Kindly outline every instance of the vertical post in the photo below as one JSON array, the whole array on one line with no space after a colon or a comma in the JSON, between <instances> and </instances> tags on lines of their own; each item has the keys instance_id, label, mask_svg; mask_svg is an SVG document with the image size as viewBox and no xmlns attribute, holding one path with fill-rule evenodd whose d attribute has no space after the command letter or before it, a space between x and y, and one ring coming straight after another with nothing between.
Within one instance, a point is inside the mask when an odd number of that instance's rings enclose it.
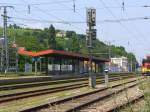
<instances>
[{"instance_id":1,"label":"vertical post","mask_svg":"<svg viewBox=\"0 0 150 112\"><path fill-rule=\"evenodd\" d=\"M1 60L0 58L0 72L2 72L2 50L1 48L0 56Z\"/></svg>"},{"instance_id":2,"label":"vertical post","mask_svg":"<svg viewBox=\"0 0 150 112\"><path fill-rule=\"evenodd\" d=\"M42 71L42 57L40 57L40 75Z\"/></svg>"},{"instance_id":3,"label":"vertical post","mask_svg":"<svg viewBox=\"0 0 150 112\"><path fill-rule=\"evenodd\" d=\"M44 69L45 69L47 75L49 75L49 57L45 57L44 61L45 65Z\"/></svg>"},{"instance_id":4,"label":"vertical post","mask_svg":"<svg viewBox=\"0 0 150 112\"><path fill-rule=\"evenodd\" d=\"M91 47L93 46L90 46L88 47L89 55L89 87L94 88L95 88L95 87L96 81L95 83L94 77L92 73L92 57L91 52L92 48ZM91 31L91 24L89 22L89 31ZM91 35L88 36L90 36L89 40L90 38L89 42L90 40L90 45L92 44L91 41L91 37L92 39Z\"/></svg>"},{"instance_id":5,"label":"vertical post","mask_svg":"<svg viewBox=\"0 0 150 112\"><path fill-rule=\"evenodd\" d=\"M108 88L109 79L108 74L108 70L105 70L105 84Z\"/></svg>"},{"instance_id":6,"label":"vertical post","mask_svg":"<svg viewBox=\"0 0 150 112\"><path fill-rule=\"evenodd\" d=\"M16 48L17 52L16 50L16 74L18 71L18 57L19 59L18 52L18 48Z\"/></svg>"},{"instance_id":7,"label":"vertical post","mask_svg":"<svg viewBox=\"0 0 150 112\"><path fill-rule=\"evenodd\" d=\"M87 10L87 23L88 27L87 34L87 39L86 37L87 44L89 55L89 62L88 66L89 70L89 87L94 88L95 88L96 84L96 78L95 74L92 73L92 53L91 55L93 40L97 39L96 38L96 29L94 29L94 26L96 26L96 9L90 8L88 9Z\"/></svg>"},{"instance_id":8,"label":"vertical post","mask_svg":"<svg viewBox=\"0 0 150 112\"><path fill-rule=\"evenodd\" d=\"M3 26L3 35L4 39L5 53L5 64L6 62L5 67L5 75L8 71L9 62L8 55L8 47L7 49L8 45L8 41L6 31L7 33L7 9L6 8L8 7L4 7L4 11L3 20L4 21Z\"/></svg>"},{"instance_id":9,"label":"vertical post","mask_svg":"<svg viewBox=\"0 0 150 112\"><path fill-rule=\"evenodd\" d=\"M82 62L83 66L82 64L83 75L85 72L85 63L84 62L86 61L82 60Z\"/></svg>"},{"instance_id":10,"label":"vertical post","mask_svg":"<svg viewBox=\"0 0 150 112\"><path fill-rule=\"evenodd\" d=\"M95 88L96 84L96 77L94 73L93 75L92 68L92 55L90 55L89 62L89 87L94 88ZM91 49L89 49L89 53L91 54Z\"/></svg>"},{"instance_id":11,"label":"vertical post","mask_svg":"<svg viewBox=\"0 0 150 112\"><path fill-rule=\"evenodd\" d=\"M77 62L78 60L77 65L78 63L77 67L78 65L78 75L80 75L80 60L78 58Z\"/></svg>"},{"instance_id":12,"label":"vertical post","mask_svg":"<svg viewBox=\"0 0 150 112\"><path fill-rule=\"evenodd\" d=\"M1 72L3 72L3 67L4 69L3 65L4 67L3 63L4 65L4 59L3 61L4 57L4 44L2 40L2 42L1 55Z\"/></svg>"},{"instance_id":13,"label":"vertical post","mask_svg":"<svg viewBox=\"0 0 150 112\"><path fill-rule=\"evenodd\" d=\"M2 17L3 15L3 30L4 44L4 54L5 54L2 60L3 62L3 63L5 74L8 72L9 66L9 62L8 49L8 45L7 32L7 17L8 19L7 14L7 8L14 8L11 6L0 6L0 8L3 8L4 10Z\"/></svg>"},{"instance_id":14,"label":"vertical post","mask_svg":"<svg viewBox=\"0 0 150 112\"><path fill-rule=\"evenodd\" d=\"M59 60L60 66L60 76L62 73L62 58L60 56Z\"/></svg>"},{"instance_id":15,"label":"vertical post","mask_svg":"<svg viewBox=\"0 0 150 112\"><path fill-rule=\"evenodd\" d=\"M95 88L96 84L96 77L94 73L93 75L92 69L92 36L90 32L90 44L91 46L88 47L89 53L89 85L91 88ZM89 31L93 30L92 29L91 23L89 23Z\"/></svg>"},{"instance_id":16,"label":"vertical post","mask_svg":"<svg viewBox=\"0 0 150 112\"><path fill-rule=\"evenodd\" d=\"M111 44L112 43L108 42L109 50L109 60L111 57Z\"/></svg>"},{"instance_id":17,"label":"vertical post","mask_svg":"<svg viewBox=\"0 0 150 112\"><path fill-rule=\"evenodd\" d=\"M37 74L37 60L35 60L35 77Z\"/></svg>"},{"instance_id":18,"label":"vertical post","mask_svg":"<svg viewBox=\"0 0 150 112\"><path fill-rule=\"evenodd\" d=\"M109 51L108 55L109 53L109 60L112 60L111 59L111 44L108 40L108 45L109 49L108 53ZM110 61L108 67L109 67L108 69L110 72L111 67L110 69L111 63L111 61Z\"/></svg>"},{"instance_id":19,"label":"vertical post","mask_svg":"<svg viewBox=\"0 0 150 112\"><path fill-rule=\"evenodd\" d=\"M95 61L95 73L97 73L97 63Z\"/></svg>"},{"instance_id":20,"label":"vertical post","mask_svg":"<svg viewBox=\"0 0 150 112\"><path fill-rule=\"evenodd\" d=\"M134 71L136 74L137 70L137 64L135 60L134 65L134 69L135 69Z\"/></svg>"},{"instance_id":21,"label":"vertical post","mask_svg":"<svg viewBox=\"0 0 150 112\"><path fill-rule=\"evenodd\" d=\"M133 67L132 62L132 56L131 59L129 63L130 71L131 73L133 71L132 68Z\"/></svg>"},{"instance_id":22,"label":"vertical post","mask_svg":"<svg viewBox=\"0 0 150 112\"><path fill-rule=\"evenodd\" d=\"M77 66L76 63L77 65L76 60L72 59L73 70L72 73L75 74L76 74L77 67L76 69Z\"/></svg>"},{"instance_id":23,"label":"vertical post","mask_svg":"<svg viewBox=\"0 0 150 112\"><path fill-rule=\"evenodd\" d=\"M84 67L84 60L81 60L80 62L81 66L80 73L84 74L86 72L87 74L87 70L85 69L87 69L85 65Z\"/></svg>"}]
</instances>

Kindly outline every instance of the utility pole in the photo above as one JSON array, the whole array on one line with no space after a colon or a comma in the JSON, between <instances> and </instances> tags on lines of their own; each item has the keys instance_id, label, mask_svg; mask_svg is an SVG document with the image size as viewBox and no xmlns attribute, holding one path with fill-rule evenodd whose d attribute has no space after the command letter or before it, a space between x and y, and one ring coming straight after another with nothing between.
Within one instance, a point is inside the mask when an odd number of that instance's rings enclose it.
<instances>
[{"instance_id":1,"label":"utility pole","mask_svg":"<svg viewBox=\"0 0 150 112\"><path fill-rule=\"evenodd\" d=\"M108 53L108 58L111 59L111 42L115 41L114 40L112 41L105 41L105 42L108 47L108 52L107 55Z\"/></svg>"},{"instance_id":2,"label":"utility pole","mask_svg":"<svg viewBox=\"0 0 150 112\"><path fill-rule=\"evenodd\" d=\"M131 56L131 59L130 66L131 72L133 72L133 60Z\"/></svg>"},{"instance_id":3,"label":"utility pole","mask_svg":"<svg viewBox=\"0 0 150 112\"><path fill-rule=\"evenodd\" d=\"M135 74L137 70L137 63L138 62L134 61L134 70Z\"/></svg>"},{"instance_id":4,"label":"utility pole","mask_svg":"<svg viewBox=\"0 0 150 112\"><path fill-rule=\"evenodd\" d=\"M87 11L87 24L88 28L86 32L86 43L88 48L89 54L89 85L91 88L95 88L96 84L96 78L95 74L92 73L92 56L91 52L92 54L93 40L96 40L96 29L94 29L94 26L96 26L96 9L92 8L88 8Z\"/></svg>"},{"instance_id":5,"label":"utility pole","mask_svg":"<svg viewBox=\"0 0 150 112\"><path fill-rule=\"evenodd\" d=\"M8 48L8 44L7 31L7 17L8 19L7 12L7 8L13 8L13 6L0 6L0 8L3 8L3 16L2 14L3 18L3 31L4 45L4 52L5 56L3 58L4 66L3 64L4 68L5 74L8 72L9 66L9 59Z\"/></svg>"},{"instance_id":6,"label":"utility pole","mask_svg":"<svg viewBox=\"0 0 150 112\"><path fill-rule=\"evenodd\" d=\"M109 41L105 41L105 42L108 47L108 53L105 54L109 54L107 55L109 60L111 60L111 42ZM109 64L108 67L108 68L110 72L110 68L111 62L107 63Z\"/></svg>"},{"instance_id":7,"label":"utility pole","mask_svg":"<svg viewBox=\"0 0 150 112\"><path fill-rule=\"evenodd\" d=\"M111 44L112 43L108 42L109 49L108 53L109 51L109 59L111 59Z\"/></svg>"},{"instance_id":8,"label":"utility pole","mask_svg":"<svg viewBox=\"0 0 150 112\"><path fill-rule=\"evenodd\" d=\"M4 45L4 38L2 38L4 37L0 38L1 46L0 51L1 49L0 62L1 62L0 65L0 70L2 74L2 72L4 67L3 66L4 61L3 63L4 59L3 61L4 53L4 47L3 49Z\"/></svg>"},{"instance_id":9,"label":"utility pole","mask_svg":"<svg viewBox=\"0 0 150 112\"><path fill-rule=\"evenodd\" d=\"M109 53L109 61L110 59L109 66L109 71L107 72L111 71L111 42L109 40L108 44L109 48L108 55Z\"/></svg>"}]
</instances>

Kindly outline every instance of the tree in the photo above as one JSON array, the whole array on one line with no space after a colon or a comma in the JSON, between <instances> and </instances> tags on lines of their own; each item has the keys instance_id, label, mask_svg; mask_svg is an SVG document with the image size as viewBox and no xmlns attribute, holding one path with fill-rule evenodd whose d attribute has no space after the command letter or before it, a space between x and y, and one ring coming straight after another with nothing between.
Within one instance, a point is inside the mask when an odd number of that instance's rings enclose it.
<instances>
[{"instance_id":1,"label":"tree","mask_svg":"<svg viewBox=\"0 0 150 112\"><path fill-rule=\"evenodd\" d=\"M12 24L14 25L10 24L9 27L9 28L20 29L21 27L16 24Z\"/></svg>"},{"instance_id":2,"label":"tree","mask_svg":"<svg viewBox=\"0 0 150 112\"><path fill-rule=\"evenodd\" d=\"M48 45L50 49L56 49L56 36L55 27L54 29L53 25L51 25L48 30L49 37L48 38Z\"/></svg>"},{"instance_id":3,"label":"tree","mask_svg":"<svg viewBox=\"0 0 150 112\"><path fill-rule=\"evenodd\" d=\"M80 49L79 44L79 40L76 35L75 33L74 33L71 38L71 40L70 44L71 44L69 48L70 51L75 52L79 52Z\"/></svg>"},{"instance_id":4,"label":"tree","mask_svg":"<svg viewBox=\"0 0 150 112\"><path fill-rule=\"evenodd\" d=\"M68 38L72 38L73 36L73 35L77 34L73 31L66 31L66 37Z\"/></svg>"}]
</instances>

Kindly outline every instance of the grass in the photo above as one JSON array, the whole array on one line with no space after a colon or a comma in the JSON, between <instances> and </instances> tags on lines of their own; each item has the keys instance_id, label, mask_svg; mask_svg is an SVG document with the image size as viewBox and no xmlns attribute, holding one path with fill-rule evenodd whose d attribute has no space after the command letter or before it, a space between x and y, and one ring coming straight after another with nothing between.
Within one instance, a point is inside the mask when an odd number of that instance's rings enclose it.
<instances>
[{"instance_id":1,"label":"grass","mask_svg":"<svg viewBox=\"0 0 150 112\"><path fill-rule=\"evenodd\" d=\"M147 77L147 80L144 82L140 84L139 85L140 92L141 90L144 95L144 99L139 100L141 101L136 102L133 104L131 104L127 106L123 109L120 110L120 112L131 112L131 108L132 108L132 112L150 112L150 77Z\"/></svg>"},{"instance_id":2,"label":"grass","mask_svg":"<svg viewBox=\"0 0 150 112\"><path fill-rule=\"evenodd\" d=\"M145 83L141 84L139 88L143 91L144 97L144 103L145 101L144 106L140 111L141 112L150 112L150 77L147 77L147 79L148 79Z\"/></svg>"}]
</instances>

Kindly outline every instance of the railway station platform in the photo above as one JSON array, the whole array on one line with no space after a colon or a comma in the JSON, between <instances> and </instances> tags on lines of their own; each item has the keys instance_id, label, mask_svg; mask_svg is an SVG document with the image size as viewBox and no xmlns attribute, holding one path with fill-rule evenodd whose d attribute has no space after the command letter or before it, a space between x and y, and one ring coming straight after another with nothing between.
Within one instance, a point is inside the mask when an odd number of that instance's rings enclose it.
<instances>
[{"instance_id":1,"label":"railway station platform","mask_svg":"<svg viewBox=\"0 0 150 112\"><path fill-rule=\"evenodd\" d=\"M5 84L18 83L24 83L34 82L38 82L42 81L40 82L45 81L51 80L51 76L23 76L21 77L1 77L0 80L0 85L3 84L4 85Z\"/></svg>"},{"instance_id":2,"label":"railway station platform","mask_svg":"<svg viewBox=\"0 0 150 112\"><path fill-rule=\"evenodd\" d=\"M56 80L63 80L70 79L81 78L88 77L88 75L83 75L77 74L79 75L75 74L67 74L65 75L66 74L59 76L61 75L55 75L41 76L28 76L14 77L0 77L0 85L3 84L4 86L4 84L19 83L24 83L39 82L49 81Z\"/></svg>"}]
</instances>

